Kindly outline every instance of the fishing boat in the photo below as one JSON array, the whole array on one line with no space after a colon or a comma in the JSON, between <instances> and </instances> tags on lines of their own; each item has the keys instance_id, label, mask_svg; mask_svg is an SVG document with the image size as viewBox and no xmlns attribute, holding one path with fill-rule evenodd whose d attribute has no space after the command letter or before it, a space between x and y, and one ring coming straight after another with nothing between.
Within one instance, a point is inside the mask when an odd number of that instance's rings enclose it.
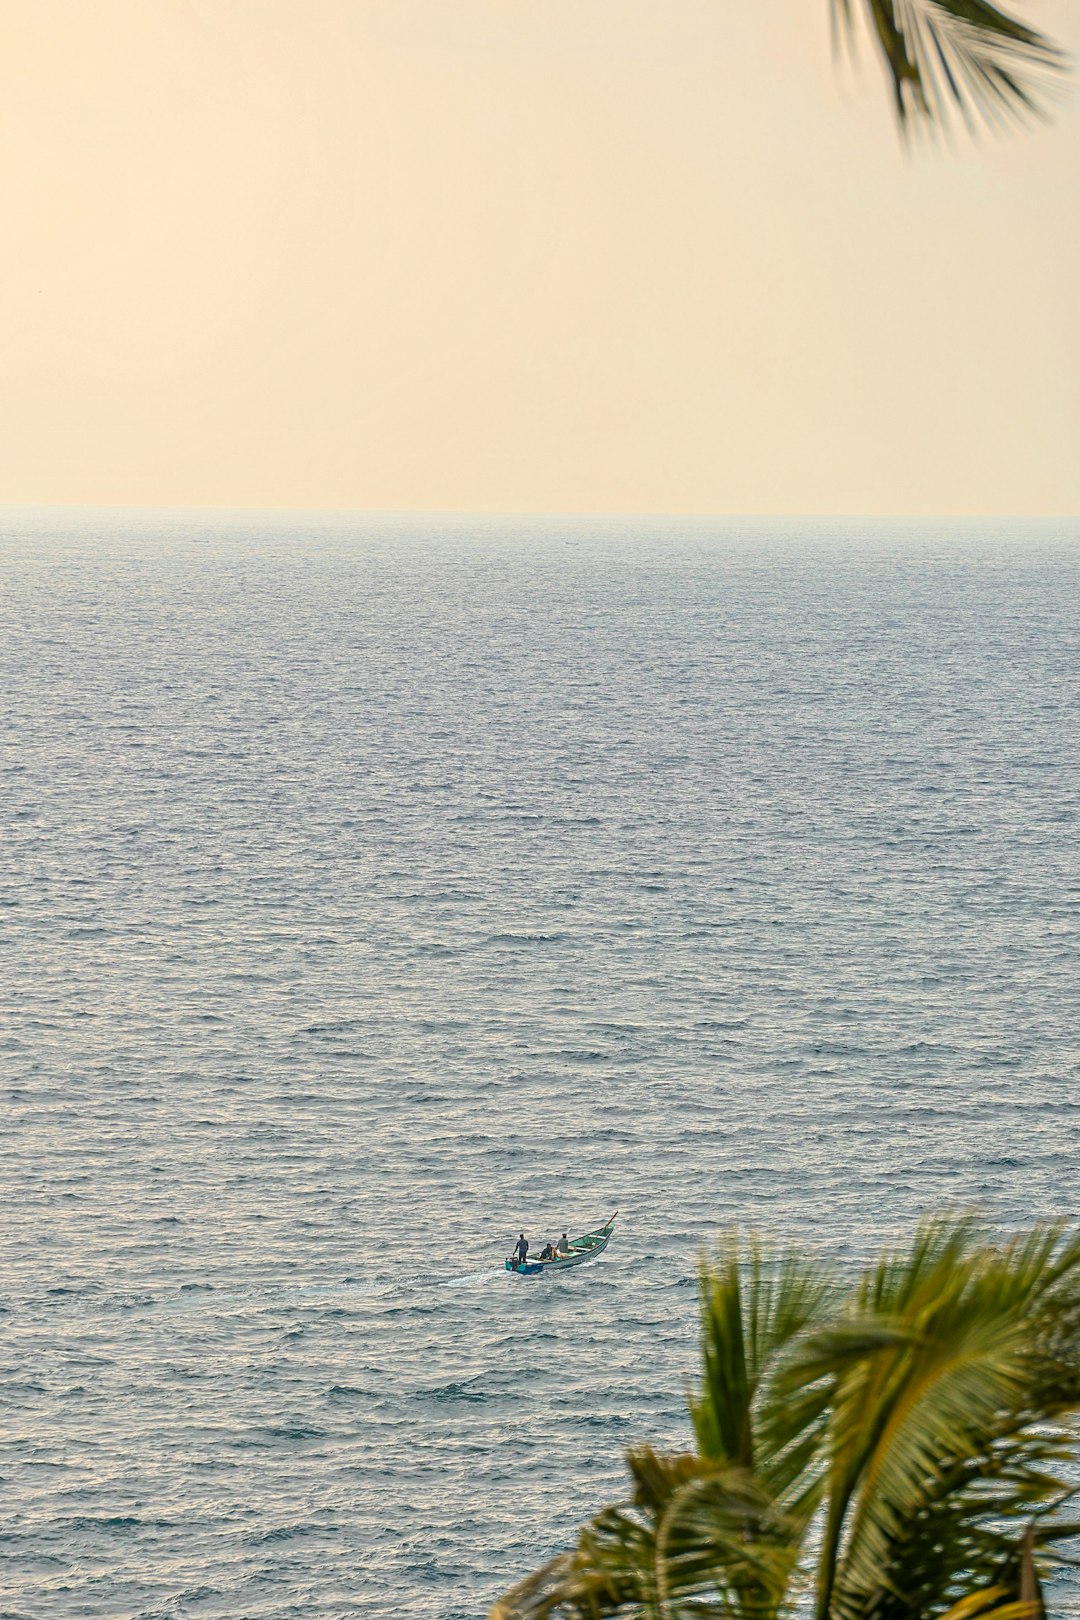
<instances>
[{"instance_id":1,"label":"fishing boat","mask_svg":"<svg viewBox=\"0 0 1080 1620\"><path fill-rule=\"evenodd\" d=\"M617 1215L617 1210L604 1226L569 1240L568 1251L556 1254L549 1260L531 1256L523 1263L511 1257L505 1260L506 1270L520 1275L533 1276L582 1264L596 1257L604 1251L610 1239Z\"/></svg>"}]
</instances>

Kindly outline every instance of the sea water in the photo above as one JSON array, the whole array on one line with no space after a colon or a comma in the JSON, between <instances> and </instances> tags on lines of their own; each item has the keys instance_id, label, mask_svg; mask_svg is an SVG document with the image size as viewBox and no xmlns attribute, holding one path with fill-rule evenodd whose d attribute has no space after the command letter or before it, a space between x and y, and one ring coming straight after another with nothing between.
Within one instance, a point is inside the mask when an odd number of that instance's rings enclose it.
<instances>
[{"instance_id":1,"label":"sea water","mask_svg":"<svg viewBox=\"0 0 1080 1620\"><path fill-rule=\"evenodd\" d=\"M622 1492L627 1444L687 1445L684 1386L694 1369L697 1251L731 1223L795 1237L849 1264L906 1233L924 1208L979 1205L1000 1226L1076 1214L1080 1086L1080 551L1074 525L305 519L6 513L0 528L0 1247L0 1614L12 1620L140 1616L476 1620L505 1585L571 1541L576 1523ZM614 1239L599 1263L535 1282L507 1275L502 1262L522 1228L533 1244L598 1225L619 1208ZM1080 1609L1067 1580L1056 1605Z\"/></svg>"}]
</instances>

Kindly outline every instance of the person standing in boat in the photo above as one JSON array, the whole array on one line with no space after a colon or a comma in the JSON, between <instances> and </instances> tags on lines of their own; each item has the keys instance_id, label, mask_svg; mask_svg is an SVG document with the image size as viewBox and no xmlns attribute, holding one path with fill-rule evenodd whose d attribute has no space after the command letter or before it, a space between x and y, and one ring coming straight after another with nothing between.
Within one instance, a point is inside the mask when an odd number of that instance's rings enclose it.
<instances>
[{"instance_id":1,"label":"person standing in boat","mask_svg":"<svg viewBox=\"0 0 1080 1620\"><path fill-rule=\"evenodd\" d=\"M517 1263L522 1265L526 1262L529 1250L529 1244L522 1232L519 1236L519 1240L515 1248L514 1253Z\"/></svg>"}]
</instances>

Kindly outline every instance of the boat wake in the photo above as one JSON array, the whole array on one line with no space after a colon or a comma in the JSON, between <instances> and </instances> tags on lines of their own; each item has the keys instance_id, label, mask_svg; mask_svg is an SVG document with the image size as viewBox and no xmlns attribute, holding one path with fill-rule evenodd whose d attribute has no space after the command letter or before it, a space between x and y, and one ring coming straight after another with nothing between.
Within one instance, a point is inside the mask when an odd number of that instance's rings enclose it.
<instances>
[{"instance_id":1,"label":"boat wake","mask_svg":"<svg viewBox=\"0 0 1080 1620\"><path fill-rule=\"evenodd\" d=\"M509 1275L504 1267L496 1268L490 1268L464 1276L445 1280L437 1285L442 1288L463 1288L483 1286L500 1277L505 1278Z\"/></svg>"}]
</instances>

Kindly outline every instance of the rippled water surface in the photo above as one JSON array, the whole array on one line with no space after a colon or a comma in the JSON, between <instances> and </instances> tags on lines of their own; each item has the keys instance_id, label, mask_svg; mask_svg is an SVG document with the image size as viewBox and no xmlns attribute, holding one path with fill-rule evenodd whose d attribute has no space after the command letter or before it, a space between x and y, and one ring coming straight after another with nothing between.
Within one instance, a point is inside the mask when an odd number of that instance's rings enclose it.
<instances>
[{"instance_id":1,"label":"rippled water surface","mask_svg":"<svg viewBox=\"0 0 1080 1620\"><path fill-rule=\"evenodd\" d=\"M0 1248L1 1614L10 1617L343 1616L476 1620L503 1585L569 1540L575 1522L620 1490L626 1443L686 1441L682 1386L694 1363L694 1251L725 1222L753 1222L857 1257L939 1202L981 1204L1004 1224L1076 1209L1080 1092L1080 551L1068 526L647 525L11 517L0 540ZM534 1284L505 1274L501 1261L523 1224L532 1241L598 1224L618 1206L616 1238L596 1265Z\"/></svg>"}]
</instances>

